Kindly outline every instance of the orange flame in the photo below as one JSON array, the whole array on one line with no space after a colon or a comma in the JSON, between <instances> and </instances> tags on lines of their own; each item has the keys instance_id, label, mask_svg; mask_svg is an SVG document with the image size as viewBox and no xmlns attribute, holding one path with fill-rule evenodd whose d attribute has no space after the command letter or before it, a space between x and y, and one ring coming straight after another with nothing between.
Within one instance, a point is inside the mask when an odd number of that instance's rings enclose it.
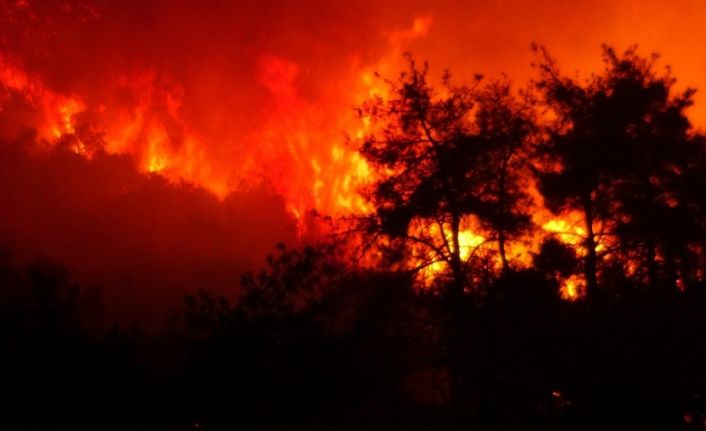
<instances>
[{"instance_id":1,"label":"orange flame","mask_svg":"<svg viewBox=\"0 0 706 431\"><path fill-rule=\"evenodd\" d=\"M91 153L82 140L78 117L87 111L93 114L103 135L104 150L112 154L130 154L144 172L161 175L173 181L184 180L206 188L221 197L251 181L253 176L263 174L286 199L291 213L300 221L311 208L331 216L371 213L372 207L358 192L361 186L374 179L375 174L350 142L372 132L370 118L358 118L353 108L374 97L389 98L389 87L376 75L395 76L405 64L402 54L409 42L427 35L432 24L432 17L416 17L409 28L388 33L388 53L373 64L363 64L359 57L351 58L347 74L331 82L332 94L314 102L301 95L298 83L302 70L297 63L285 57L266 53L261 55L259 65L260 81L272 98L269 119L255 136L243 136L251 148L237 165L229 168L217 156L208 151L210 137L201 133L186 119L181 86L151 70L121 76L115 87L134 101L129 107L108 100L96 107L91 107L80 97L50 91L40 77L26 73L19 63L0 56L0 82L5 90L18 94L39 111L42 118L38 125L39 137L51 143L70 135L76 138L70 149L91 158ZM580 213L576 212L556 217L544 211L539 193L534 190L535 200L534 223L541 227L528 238L508 244L508 254L514 266L527 267L544 234L554 234L580 251L585 234ZM476 249L493 247L478 225L467 220L459 237L461 259L467 260ZM574 299L581 295L581 281L573 277L563 281L562 293L567 299ZM432 277L445 269L443 262L433 262L422 270L421 277Z\"/></svg>"}]
</instances>

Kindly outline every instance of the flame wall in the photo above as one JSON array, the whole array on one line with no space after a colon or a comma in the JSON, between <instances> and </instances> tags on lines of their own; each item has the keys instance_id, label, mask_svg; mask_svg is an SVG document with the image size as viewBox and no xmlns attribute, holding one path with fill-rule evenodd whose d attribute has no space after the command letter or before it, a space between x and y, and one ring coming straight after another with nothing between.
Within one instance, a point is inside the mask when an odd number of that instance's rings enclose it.
<instances>
[{"instance_id":1,"label":"flame wall","mask_svg":"<svg viewBox=\"0 0 706 431\"><path fill-rule=\"evenodd\" d=\"M143 258L146 275L137 275L130 281L145 290L162 280L185 279L169 273L176 263L200 262L191 279L206 271L210 261L240 267L263 254L276 240L294 240L295 221L311 208L333 215L366 209L354 190L370 172L345 137L356 137L367 127L357 119L354 108L370 95L384 93L384 85L373 73L393 78L404 66L403 51L430 61L434 75L448 66L460 80L478 71L490 75L505 73L522 85L532 76L530 41L546 44L565 70L591 71L600 66L599 47L603 42L622 48L637 42L645 53L658 50L671 65L681 84L701 86L706 59L697 49L706 45L706 3L699 0L663 1L442 1L362 0L355 2L263 0L235 2L211 0L90 1L14 0L0 2L0 131L5 153L0 199L4 211L2 243L60 260L93 280L104 280L128 268L112 250ZM706 123L703 99L699 94L691 116L698 125ZM250 230L261 216L277 229ZM86 228L84 221L93 217L115 221ZM191 282L161 290L180 293L192 287ZM201 202L197 215L187 208L196 200ZM121 207L117 220L106 209ZM53 223L42 216L53 212ZM214 232L203 236L203 225ZM182 181L204 189L185 186Z\"/></svg>"}]
</instances>

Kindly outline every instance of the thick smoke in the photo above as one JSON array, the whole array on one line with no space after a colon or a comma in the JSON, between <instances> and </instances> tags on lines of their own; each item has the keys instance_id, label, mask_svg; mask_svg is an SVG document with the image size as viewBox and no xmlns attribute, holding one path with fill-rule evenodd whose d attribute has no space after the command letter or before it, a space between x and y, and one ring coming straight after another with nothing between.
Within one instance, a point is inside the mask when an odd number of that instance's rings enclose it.
<instances>
[{"instance_id":1,"label":"thick smoke","mask_svg":"<svg viewBox=\"0 0 706 431\"><path fill-rule=\"evenodd\" d=\"M200 188L187 184L171 184L159 175L147 175L137 172L130 157L98 153L90 160L75 154L62 145L37 156L28 155L21 142L3 143L0 154L0 239L17 264L46 260L65 264L76 281L85 286L96 286L101 289L109 310L120 320L159 323L160 313L178 307L184 294L203 289L233 295L242 271L260 266L262 258L270 251L275 241L297 243L295 225L286 211L282 198L263 187L233 193L223 200Z\"/></svg>"}]
</instances>

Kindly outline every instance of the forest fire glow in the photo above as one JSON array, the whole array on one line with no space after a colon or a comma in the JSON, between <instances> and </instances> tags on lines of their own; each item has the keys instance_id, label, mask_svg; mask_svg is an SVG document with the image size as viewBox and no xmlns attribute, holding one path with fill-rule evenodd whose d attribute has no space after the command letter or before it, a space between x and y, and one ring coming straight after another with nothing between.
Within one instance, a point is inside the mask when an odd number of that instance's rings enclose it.
<instances>
[{"instance_id":1,"label":"forest fire glow","mask_svg":"<svg viewBox=\"0 0 706 431\"><path fill-rule=\"evenodd\" d=\"M9 429L248 429L536 429L695 429L706 423L706 141L705 55L696 48L706 46L706 3L702 0L536 0L468 1L454 0L262 1L183 0L0 0L0 344L6 364L0 371L7 394L2 420Z\"/></svg>"},{"instance_id":2,"label":"forest fire glow","mask_svg":"<svg viewBox=\"0 0 706 431\"><path fill-rule=\"evenodd\" d=\"M263 47L243 53L249 56L249 72L241 71L224 80L218 70L196 69L183 76L170 63L183 64L183 52L172 53L169 58L111 64L105 69L98 63L102 81L83 78L86 85L73 84L71 77L36 66L43 60L9 47L0 52L0 78L5 112L23 112L14 123L32 126L44 148L65 144L70 151L90 159L99 151L131 157L139 171L161 177L173 184L189 184L202 187L223 200L234 192L265 184L283 197L289 212L303 234L308 213L314 212L332 217L374 214L375 208L360 191L381 177L358 151L360 142L376 131L370 117L355 111L370 100L388 101L392 97L390 84L408 67L406 51L418 51L420 59L438 57L449 17L458 11L450 5L432 11L422 8L380 31L371 48L362 43L340 57L336 68L322 67L299 55L294 49ZM506 243L509 266L527 269L545 237L554 237L573 248L578 256L585 256L586 227L580 211L565 211L558 215L547 211L538 191L526 172L532 202L524 204L532 214L533 228L522 237ZM35 11L33 1L7 6L15 26L23 19L35 24L45 12L61 15L68 27L75 26L80 32L103 19L101 8L90 6L71 10L60 7ZM487 229L475 224L459 232L459 250L464 261L474 253L494 257L496 269L504 264L497 253L497 239ZM437 83L443 66L449 64L461 83L474 79L461 52L453 51L438 65L432 78ZM608 240L601 232L600 223L595 223L597 252L608 255ZM431 257L431 264L422 271L424 278L447 270L444 264ZM502 71L521 77L526 75L527 64L512 64ZM577 283L564 279L564 292L580 292ZM248 88L231 85L240 76L251 80ZM213 87L219 84L233 93L228 95ZM436 96L446 97L445 89L440 85ZM596 63L586 60L577 64L583 68ZM242 120L253 113L253 121Z\"/></svg>"},{"instance_id":3,"label":"forest fire glow","mask_svg":"<svg viewBox=\"0 0 706 431\"><path fill-rule=\"evenodd\" d=\"M244 163L247 168L259 164L278 168L284 176L271 178L278 191L286 197L291 214L299 221L310 210L334 216L369 214L373 207L360 194L361 188L375 179L376 175L357 151L354 143L373 132L370 118L364 115L356 118L351 107L371 99L388 100L391 88L382 76L396 74L406 66L400 52L408 42L427 35L432 22L430 17L414 18L411 29L390 33L390 53L373 65L355 65L352 71L360 79L348 87L346 97L323 110L318 106L311 106L299 95L294 83L299 73L299 65L274 56L264 56L261 62L261 80L276 99L270 125L259 137L270 148L283 142L289 161L277 160L285 155L278 151L273 154L257 153ZM21 95L41 115L40 137L49 144L59 142L65 137L72 137L71 151L89 158L97 148L88 146L84 140L97 139L89 134L96 129L103 143L101 149L111 153L132 155L143 172L161 175L174 182L184 181L202 186L223 199L239 183L248 183L247 177L235 177L216 174L216 161L208 154L206 138L195 136L183 110L183 93L177 84L159 82L155 74L150 72L120 80L119 84L136 103L123 108L106 100L93 113L81 98L54 92L48 89L39 76L31 76L16 65L3 61L0 73L0 81L6 90ZM543 210L535 215L535 222L547 234L554 234L581 253L585 230L581 226L581 215L573 212L559 219ZM460 231L459 243L461 258L466 261L480 248L493 249L480 229L466 227ZM512 261L519 267L527 267L539 244L525 241L512 243ZM447 270L444 263L432 258L428 265L423 265L422 278L429 278ZM576 280L572 278L563 281L563 296L575 299L581 290ZM81 124L85 115L98 116L97 124ZM437 235L438 225L432 225L428 234ZM181 142L175 146L174 138Z\"/></svg>"}]
</instances>

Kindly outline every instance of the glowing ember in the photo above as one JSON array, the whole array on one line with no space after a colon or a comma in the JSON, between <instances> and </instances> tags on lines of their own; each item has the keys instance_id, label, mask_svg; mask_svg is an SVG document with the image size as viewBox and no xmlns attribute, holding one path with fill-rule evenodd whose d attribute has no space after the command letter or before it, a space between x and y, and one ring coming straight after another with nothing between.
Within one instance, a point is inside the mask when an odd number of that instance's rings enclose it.
<instances>
[{"instance_id":1,"label":"glowing ember","mask_svg":"<svg viewBox=\"0 0 706 431\"><path fill-rule=\"evenodd\" d=\"M585 294L585 288L584 281L581 277L574 275L562 281L560 291L562 298L572 301L577 299L581 297Z\"/></svg>"}]
</instances>

